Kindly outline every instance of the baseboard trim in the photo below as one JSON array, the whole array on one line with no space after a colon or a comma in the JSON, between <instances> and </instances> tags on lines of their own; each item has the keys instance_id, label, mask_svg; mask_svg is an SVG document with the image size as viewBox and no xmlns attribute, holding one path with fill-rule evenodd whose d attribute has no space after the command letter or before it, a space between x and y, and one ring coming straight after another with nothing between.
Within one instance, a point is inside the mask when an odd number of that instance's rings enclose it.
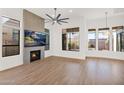
<instances>
[{"instance_id":1,"label":"baseboard trim","mask_svg":"<svg viewBox=\"0 0 124 93\"><path fill-rule=\"evenodd\" d=\"M124 61L123 59L112 58L106 57L102 57L90 56L86 56L86 60L88 58L94 58L103 59L114 60L118 60L116 61L120 60L118 61Z\"/></svg>"}]
</instances>

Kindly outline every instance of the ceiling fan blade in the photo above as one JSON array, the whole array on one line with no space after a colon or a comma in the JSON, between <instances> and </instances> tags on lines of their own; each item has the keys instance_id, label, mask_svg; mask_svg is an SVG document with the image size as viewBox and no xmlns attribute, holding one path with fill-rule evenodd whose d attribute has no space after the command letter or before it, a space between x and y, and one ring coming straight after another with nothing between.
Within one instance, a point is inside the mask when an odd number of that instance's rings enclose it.
<instances>
[{"instance_id":1,"label":"ceiling fan blade","mask_svg":"<svg viewBox=\"0 0 124 93\"><path fill-rule=\"evenodd\" d=\"M57 8L54 8L55 13L54 17L53 17L48 14L45 15L50 19L45 20L45 23L51 22L53 26L56 22L57 23L60 25L62 25L62 23L68 23L66 20L70 19L68 18L60 18L61 14L58 14L56 17L57 12L56 14L57 10Z\"/></svg>"},{"instance_id":2,"label":"ceiling fan blade","mask_svg":"<svg viewBox=\"0 0 124 93\"><path fill-rule=\"evenodd\" d=\"M58 21L56 22L60 25L63 25Z\"/></svg>"},{"instance_id":3,"label":"ceiling fan blade","mask_svg":"<svg viewBox=\"0 0 124 93\"><path fill-rule=\"evenodd\" d=\"M46 16L53 20L55 19L50 16L51 15L46 14Z\"/></svg>"},{"instance_id":4,"label":"ceiling fan blade","mask_svg":"<svg viewBox=\"0 0 124 93\"><path fill-rule=\"evenodd\" d=\"M68 22L60 20L59 22L65 23L69 23Z\"/></svg>"},{"instance_id":5,"label":"ceiling fan blade","mask_svg":"<svg viewBox=\"0 0 124 93\"><path fill-rule=\"evenodd\" d=\"M61 14L57 14L59 15L55 18L58 19L60 19L58 18L62 15Z\"/></svg>"},{"instance_id":6,"label":"ceiling fan blade","mask_svg":"<svg viewBox=\"0 0 124 93\"><path fill-rule=\"evenodd\" d=\"M59 19L58 21L63 20L68 20L70 18L61 18L63 19Z\"/></svg>"}]
</instances>

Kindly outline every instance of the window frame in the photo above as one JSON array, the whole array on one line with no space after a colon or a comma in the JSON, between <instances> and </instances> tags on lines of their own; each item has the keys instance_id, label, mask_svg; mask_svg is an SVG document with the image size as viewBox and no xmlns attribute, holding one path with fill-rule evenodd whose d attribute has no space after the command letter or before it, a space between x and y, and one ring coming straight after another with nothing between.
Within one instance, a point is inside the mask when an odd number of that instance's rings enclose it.
<instances>
[{"instance_id":1,"label":"window frame","mask_svg":"<svg viewBox=\"0 0 124 93\"><path fill-rule=\"evenodd\" d=\"M100 50L99 49L99 42L98 44L99 40L99 29L100 31L103 30L108 30L108 35L109 33L108 38L109 42L108 46L109 44L108 49L109 50L102 50L105 51L120 52L124 52L124 48L121 49L123 50L121 51L113 51L113 32L114 32L118 33L117 32L112 30L115 29L121 29L122 31L122 36L124 36L124 26L113 26L115 27L101 28L95 28L96 30L96 50L94 51L102 51ZM123 40L124 37L120 37L122 38L121 43L122 41L122 48L124 45L123 44L124 40L123 42L124 38ZM89 29L87 30L88 32L87 36L89 33L89 31L92 31L92 29ZM90 51L88 46L87 45L88 51ZM88 42L87 42L88 45L90 43ZM89 41L89 38L87 38L88 40ZM116 39L117 41L117 38ZM117 47L117 44L116 45Z\"/></svg>"},{"instance_id":2,"label":"window frame","mask_svg":"<svg viewBox=\"0 0 124 93\"><path fill-rule=\"evenodd\" d=\"M92 28L94 29L88 29L88 49L89 51L94 50L96 50L96 39L97 41L96 34L97 36L96 31L96 29ZM95 48L93 49L94 48L89 48L89 39L90 41L89 37L89 33L92 33L90 32L94 32L95 36Z\"/></svg>"},{"instance_id":3,"label":"window frame","mask_svg":"<svg viewBox=\"0 0 124 93\"><path fill-rule=\"evenodd\" d=\"M5 49L5 52L4 49L2 49L2 57L6 57L19 55L20 53L20 33L21 29L20 25L20 21L9 17L1 16L0 15L2 22L4 18L9 20L13 21L14 24L14 22L18 24L15 25L11 24L1 23L2 31L2 48L6 48ZM3 32L6 27L8 29L9 28L17 31L18 33L18 44L15 45L11 44L13 45L8 45L3 43ZM14 53L10 55L10 54L7 53L7 47L17 47L18 48L18 52L19 53L15 54ZM5 53L6 54L3 53L4 51Z\"/></svg>"},{"instance_id":4,"label":"window frame","mask_svg":"<svg viewBox=\"0 0 124 93\"><path fill-rule=\"evenodd\" d=\"M110 50L110 37L109 37L110 28L100 28L98 29L98 51L109 51ZM104 46L104 48L102 49L99 48L100 45L99 40L105 40L106 43L106 39L108 44L107 47L108 49L105 49L105 46ZM106 37L103 38L99 38L99 35L100 35L100 31L101 33L106 34ZM104 35L105 36L105 35ZM107 37L107 38L106 38ZM106 44L105 45L106 45Z\"/></svg>"},{"instance_id":5,"label":"window frame","mask_svg":"<svg viewBox=\"0 0 124 93\"><path fill-rule=\"evenodd\" d=\"M62 51L74 51L79 52L80 50L80 35L79 31L80 33L80 28L78 27L73 27L75 28L70 28L62 29L62 44ZM78 32L78 48L73 49L69 49L70 47L69 46L69 42L73 41L72 40L72 36L71 38L72 33L75 33ZM63 44L67 44L65 45L63 45ZM69 34L69 38L68 36ZM71 42L71 44L72 44L72 43ZM77 45L77 44L76 43L76 45Z\"/></svg>"}]
</instances>

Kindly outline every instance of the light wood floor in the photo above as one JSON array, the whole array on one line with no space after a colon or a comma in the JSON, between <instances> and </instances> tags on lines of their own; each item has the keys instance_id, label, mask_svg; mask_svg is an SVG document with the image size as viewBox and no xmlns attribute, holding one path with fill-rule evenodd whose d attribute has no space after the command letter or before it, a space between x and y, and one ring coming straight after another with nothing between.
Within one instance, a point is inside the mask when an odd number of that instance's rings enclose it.
<instances>
[{"instance_id":1,"label":"light wood floor","mask_svg":"<svg viewBox=\"0 0 124 93\"><path fill-rule=\"evenodd\" d=\"M59 85L75 85L89 84L87 85L96 84L124 84L124 61L114 60L99 58L87 58L87 59L83 61L83 60L72 59L59 57L50 57L41 61L30 63L32 64L24 65L20 66L15 68L0 72L0 84L33 84L38 85L40 84L45 85L43 84L52 85L54 84Z\"/></svg>"}]
</instances>

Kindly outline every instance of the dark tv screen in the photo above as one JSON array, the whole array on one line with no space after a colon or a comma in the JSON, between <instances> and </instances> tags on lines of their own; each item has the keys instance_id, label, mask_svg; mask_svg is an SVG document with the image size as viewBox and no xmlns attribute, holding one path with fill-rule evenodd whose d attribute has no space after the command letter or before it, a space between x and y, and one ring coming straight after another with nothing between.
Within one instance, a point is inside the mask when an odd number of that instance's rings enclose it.
<instances>
[{"instance_id":1,"label":"dark tv screen","mask_svg":"<svg viewBox=\"0 0 124 93\"><path fill-rule=\"evenodd\" d=\"M27 47L40 46L45 46L46 40L46 36L45 32L38 32L26 30L24 32L24 42L25 40L24 46Z\"/></svg>"}]
</instances>

